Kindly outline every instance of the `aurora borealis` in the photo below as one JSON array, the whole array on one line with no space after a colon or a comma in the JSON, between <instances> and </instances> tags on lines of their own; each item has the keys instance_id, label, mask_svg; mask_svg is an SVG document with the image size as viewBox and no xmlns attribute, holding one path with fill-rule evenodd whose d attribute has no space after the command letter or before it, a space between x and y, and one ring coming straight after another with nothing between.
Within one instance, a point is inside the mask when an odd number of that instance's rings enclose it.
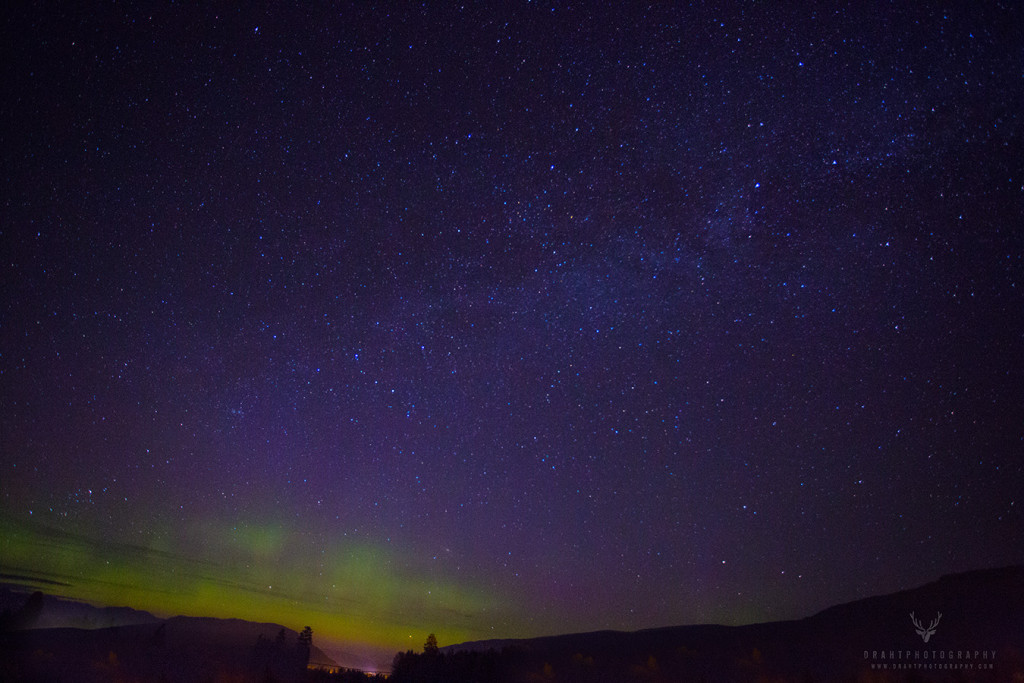
<instances>
[{"instance_id":1,"label":"aurora borealis","mask_svg":"<svg viewBox=\"0 0 1024 683\"><path fill-rule=\"evenodd\" d=\"M175 5L42 8L21 3L3 15L0 367L0 572L5 580L80 599L171 614L207 615L312 626L319 643L376 653L419 647L430 631L442 642L695 623L740 623L798 617L838 602L918 585L945 573L1024 562L1024 370L1022 9L990 2L963 8L891 3L812 9L796 4L597 5L519 2L460 6L339 5L190 8Z\"/></svg>"}]
</instances>

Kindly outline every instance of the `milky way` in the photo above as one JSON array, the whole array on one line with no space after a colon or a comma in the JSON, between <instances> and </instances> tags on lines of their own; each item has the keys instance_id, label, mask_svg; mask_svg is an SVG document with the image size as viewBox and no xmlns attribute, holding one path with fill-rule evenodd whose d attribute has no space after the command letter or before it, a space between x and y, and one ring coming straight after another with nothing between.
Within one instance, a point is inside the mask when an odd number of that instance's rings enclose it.
<instances>
[{"instance_id":1,"label":"milky way","mask_svg":"<svg viewBox=\"0 0 1024 683\"><path fill-rule=\"evenodd\" d=\"M0 569L73 597L158 611L262 619L391 650L420 645L429 630L442 642L701 622L737 623L802 616L839 601L910 587L953 571L1024 562L1024 395L1022 10L990 3L956 12L922 4L822 10L754 4L699 8L601 9L535 2L388 11L369 7L194 10L182 7L16 8L4 14L0 364Z\"/></svg>"}]
</instances>

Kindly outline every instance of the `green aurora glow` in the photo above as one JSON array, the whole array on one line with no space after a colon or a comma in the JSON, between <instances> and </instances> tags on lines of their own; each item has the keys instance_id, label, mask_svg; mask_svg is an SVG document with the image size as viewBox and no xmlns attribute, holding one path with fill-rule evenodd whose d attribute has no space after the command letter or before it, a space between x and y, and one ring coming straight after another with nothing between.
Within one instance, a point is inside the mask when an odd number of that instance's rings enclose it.
<instances>
[{"instance_id":1,"label":"green aurora glow","mask_svg":"<svg viewBox=\"0 0 1024 683\"><path fill-rule=\"evenodd\" d=\"M0 572L37 578L47 593L104 605L124 605L166 616L178 614L276 622L296 629L310 624L321 639L398 650L417 647L424 634L433 630L443 642L459 642L483 635L469 626L469 614L510 612L509 606L476 585L424 578L422 574L403 570L391 549L356 540L309 552L295 548L296 539L303 539L279 524L240 523L228 526L205 522L178 536L193 547L189 555L174 549L172 543L154 540L145 545L112 543L82 535L75 535L37 524L0 518Z\"/></svg>"}]
</instances>

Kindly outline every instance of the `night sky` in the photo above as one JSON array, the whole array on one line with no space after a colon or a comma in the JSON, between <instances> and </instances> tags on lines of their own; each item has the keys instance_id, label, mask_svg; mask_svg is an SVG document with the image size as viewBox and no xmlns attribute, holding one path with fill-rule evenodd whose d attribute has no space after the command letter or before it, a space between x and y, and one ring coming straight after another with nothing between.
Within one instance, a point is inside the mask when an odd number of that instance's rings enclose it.
<instances>
[{"instance_id":1,"label":"night sky","mask_svg":"<svg viewBox=\"0 0 1024 683\"><path fill-rule=\"evenodd\" d=\"M0 574L57 594L156 611L312 625L316 638L391 651L420 647L431 630L443 645L473 639L714 622L731 624L799 617L838 602L920 585L945 573L1024 562L1024 10L1012 3L854 3L840 10L774 3L607 8L534 2L238 8L107 2L4 9L0 250Z\"/></svg>"}]
</instances>

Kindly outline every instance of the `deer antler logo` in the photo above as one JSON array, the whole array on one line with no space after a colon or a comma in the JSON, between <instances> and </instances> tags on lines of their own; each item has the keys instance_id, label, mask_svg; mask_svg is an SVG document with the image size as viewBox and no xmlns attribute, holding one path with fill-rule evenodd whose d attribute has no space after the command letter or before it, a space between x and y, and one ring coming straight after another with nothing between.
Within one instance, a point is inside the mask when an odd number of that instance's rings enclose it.
<instances>
[{"instance_id":1,"label":"deer antler logo","mask_svg":"<svg viewBox=\"0 0 1024 683\"><path fill-rule=\"evenodd\" d=\"M935 632L942 615L939 611L937 616L926 629L921 624L915 617L913 612L911 612L910 617L918 635L920 635L926 644Z\"/></svg>"}]
</instances>

